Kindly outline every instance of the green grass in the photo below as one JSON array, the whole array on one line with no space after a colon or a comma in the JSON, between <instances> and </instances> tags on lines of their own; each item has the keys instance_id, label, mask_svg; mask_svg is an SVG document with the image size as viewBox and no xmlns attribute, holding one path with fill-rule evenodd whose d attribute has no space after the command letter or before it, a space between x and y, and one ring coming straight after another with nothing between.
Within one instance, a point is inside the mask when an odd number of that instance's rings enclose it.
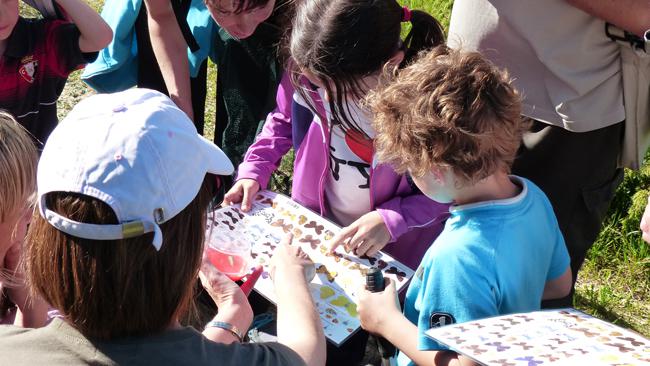
<instances>
[{"instance_id":1,"label":"green grass","mask_svg":"<svg viewBox=\"0 0 650 366\"><path fill-rule=\"evenodd\" d=\"M575 303L576 307L586 312L629 328L650 337L650 246L641 240L639 230L639 221L645 205L650 187L650 167L646 166L639 172L627 171L625 179L618 191L600 235L590 252L579 276ZM79 72L72 75L59 101L59 116L63 117L78 101L91 93L88 87L79 80ZM448 29L452 0L409 0L401 2L413 9L423 9L434 15ZM214 125L216 68L211 63L209 70L208 96L206 106L206 131L212 131ZM272 188L281 191L288 192L291 184L291 171L293 155L289 154L284 160L279 172L273 179ZM104 0L88 0L95 9L100 8ZM34 13L22 8L24 14L34 15Z\"/></svg>"},{"instance_id":2,"label":"green grass","mask_svg":"<svg viewBox=\"0 0 650 366\"><path fill-rule=\"evenodd\" d=\"M650 246L641 239L639 223L647 202L650 179L650 167L646 165L639 171L626 171L625 180L618 189L607 218L604 223L600 235L588 254L587 260L579 274L577 286L576 307L594 315L635 330L650 337L650 263Z\"/></svg>"}]
</instances>

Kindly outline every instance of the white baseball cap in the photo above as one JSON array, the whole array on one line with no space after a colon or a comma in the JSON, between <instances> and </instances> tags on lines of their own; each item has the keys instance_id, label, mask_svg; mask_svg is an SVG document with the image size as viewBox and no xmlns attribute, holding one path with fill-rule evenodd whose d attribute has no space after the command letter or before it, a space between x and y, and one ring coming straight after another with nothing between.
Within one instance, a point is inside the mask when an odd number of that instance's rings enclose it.
<instances>
[{"instance_id":1,"label":"white baseball cap","mask_svg":"<svg viewBox=\"0 0 650 366\"><path fill-rule=\"evenodd\" d=\"M123 92L90 96L79 103L55 129L47 140L39 162L37 178L40 215L60 231L81 238L99 240L115 240L137 236L154 231L153 244L158 251L162 244L162 233L159 226L182 211L197 195L206 174L229 175L233 173L233 165L222 151L211 142L199 135L190 119L166 95L147 89L131 89ZM112 225L91 224L73 221L49 209L44 198L49 192L73 192L93 197L110 205L120 224Z\"/></svg>"}]
</instances>

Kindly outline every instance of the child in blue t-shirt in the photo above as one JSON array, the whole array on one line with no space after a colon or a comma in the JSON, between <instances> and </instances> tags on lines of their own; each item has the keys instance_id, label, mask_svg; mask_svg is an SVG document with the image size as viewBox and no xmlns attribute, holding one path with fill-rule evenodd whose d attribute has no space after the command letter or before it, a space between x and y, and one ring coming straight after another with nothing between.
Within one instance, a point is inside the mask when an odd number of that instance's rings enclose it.
<instances>
[{"instance_id":1,"label":"child in blue t-shirt","mask_svg":"<svg viewBox=\"0 0 650 366\"><path fill-rule=\"evenodd\" d=\"M520 98L507 76L478 54L450 50L443 46L421 56L418 61L401 71L394 82L378 89L370 98L377 134L375 142L379 160L391 164L399 172L410 172L414 182L426 196L438 202L451 203L450 216L442 232L427 251L407 291L403 315L395 304L395 287L391 282L383 293L362 292L358 301L362 328L386 338L400 350L396 360L399 365L475 364L470 360L449 350L423 334L430 328L504 314L538 310L542 299L562 297L569 293L571 286L570 260L551 205L542 191L529 180L508 174L526 126L521 120Z\"/></svg>"}]
</instances>

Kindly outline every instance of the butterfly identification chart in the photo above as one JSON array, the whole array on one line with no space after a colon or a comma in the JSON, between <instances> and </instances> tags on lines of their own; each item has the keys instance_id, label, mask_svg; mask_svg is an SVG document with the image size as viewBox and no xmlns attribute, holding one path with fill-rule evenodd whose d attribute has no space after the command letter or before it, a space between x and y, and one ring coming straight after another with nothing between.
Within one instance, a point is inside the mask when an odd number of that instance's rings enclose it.
<instances>
[{"instance_id":1,"label":"butterfly identification chart","mask_svg":"<svg viewBox=\"0 0 650 366\"><path fill-rule=\"evenodd\" d=\"M264 270L254 289L271 301L276 303L273 283L269 275L267 266L274 251L281 240L288 233L294 234L293 245L299 245L302 249L314 261L316 274L310 285L310 290L324 326L324 333L330 341L339 346L360 328L355 300L355 293L365 282L365 275L368 268L376 267L382 270L384 276L394 281L398 290L402 289L413 275L413 271L386 254L380 253L373 257L359 257L345 253L341 247L333 254L328 253L328 243L341 228L300 205L283 195L268 191L261 191L256 196L249 212L243 214L238 205L221 208L211 213L209 220L211 224L207 234L208 243L229 242L246 242L251 244L251 267L257 264L264 266Z\"/></svg>"},{"instance_id":2,"label":"butterfly identification chart","mask_svg":"<svg viewBox=\"0 0 650 366\"><path fill-rule=\"evenodd\" d=\"M637 334L573 309L559 309L501 316L432 329L426 332L428 336L485 365L512 366L578 365L599 366L621 366L650 365L650 341Z\"/></svg>"}]
</instances>

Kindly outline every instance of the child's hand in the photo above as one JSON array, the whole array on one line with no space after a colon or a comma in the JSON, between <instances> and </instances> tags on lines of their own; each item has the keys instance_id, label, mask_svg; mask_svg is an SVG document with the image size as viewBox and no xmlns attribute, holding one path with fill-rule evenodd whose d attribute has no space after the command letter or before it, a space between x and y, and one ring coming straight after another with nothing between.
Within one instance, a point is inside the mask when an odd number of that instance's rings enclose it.
<instances>
[{"instance_id":1,"label":"child's hand","mask_svg":"<svg viewBox=\"0 0 650 366\"><path fill-rule=\"evenodd\" d=\"M251 209L251 203L255 195L260 189L260 184L255 180L246 178L238 180L228 192L224 195L223 205L226 206L241 202L241 209L244 213Z\"/></svg>"},{"instance_id":2,"label":"child's hand","mask_svg":"<svg viewBox=\"0 0 650 366\"><path fill-rule=\"evenodd\" d=\"M402 316L401 312L398 306L398 301L395 283L386 277L386 288L381 292L371 293L363 287L357 291L357 308L361 325L366 331L376 334L383 334L385 330L383 328L386 320L396 316Z\"/></svg>"},{"instance_id":3,"label":"child's hand","mask_svg":"<svg viewBox=\"0 0 650 366\"><path fill-rule=\"evenodd\" d=\"M238 329L244 331L248 329L252 323L254 314L246 296L240 287L226 276L217 270L209 261L206 256L203 257L199 277L203 286L218 307L218 312L214 320L226 322L234 326ZM225 342L218 335L208 334L214 330L205 329L204 333L208 338L218 342ZM229 341L233 341L232 336L228 336Z\"/></svg>"},{"instance_id":4,"label":"child's hand","mask_svg":"<svg viewBox=\"0 0 650 366\"><path fill-rule=\"evenodd\" d=\"M330 253L333 253L338 246L344 244L346 251L355 253L358 257L363 255L372 256L382 249L390 240L391 236L380 214L376 211L371 211L358 219L347 227L342 229L330 242Z\"/></svg>"},{"instance_id":5,"label":"child's hand","mask_svg":"<svg viewBox=\"0 0 650 366\"><path fill-rule=\"evenodd\" d=\"M250 307L246 296L242 290L238 285L216 269L204 255L199 273L199 277L203 286L218 307L230 306L234 305L239 306ZM251 311L251 319L252 317L252 309Z\"/></svg>"},{"instance_id":6,"label":"child's hand","mask_svg":"<svg viewBox=\"0 0 650 366\"><path fill-rule=\"evenodd\" d=\"M305 278L305 272L309 266L313 266L313 263L307 254L298 246L292 246L291 244L293 237L291 234L287 234L273 254L270 264L270 272L271 278L275 281L280 271L284 274L288 274L288 278Z\"/></svg>"}]
</instances>

